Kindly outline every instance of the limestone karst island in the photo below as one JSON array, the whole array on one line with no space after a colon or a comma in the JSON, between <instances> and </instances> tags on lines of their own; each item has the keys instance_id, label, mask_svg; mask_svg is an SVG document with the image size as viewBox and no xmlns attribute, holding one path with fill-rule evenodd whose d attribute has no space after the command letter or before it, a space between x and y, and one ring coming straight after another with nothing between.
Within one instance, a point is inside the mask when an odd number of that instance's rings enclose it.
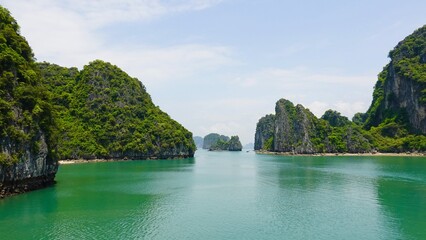
<instances>
[{"instance_id":1,"label":"limestone karst island","mask_svg":"<svg viewBox=\"0 0 426 240\"><path fill-rule=\"evenodd\" d=\"M1 74L1 117L0 190L1 197L47 186L53 183L58 167L58 160L87 159L158 159L193 157L195 149L192 133L155 106L142 83L137 79L131 77L116 66L100 60L96 60L88 64L80 71L76 68L67 68L45 62L37 63L28 42L19 34L19 25L6 9L0 7L1 13Z\"/></svg>"},{"instance_id":2,"label":"limestone karst island","mask_svg":"<svg viewBox=\"0 0 426 240\"><path fill-rule=\"evenodd\" d=\"M229 1L182 0L178 1L112 0L108 1L28 0L2 0L0 7L0 239L297 239L310 240L349 239L426 239L426 28L424 16L426 1L391 3L381 0L373 3L353 2Z\"/></svg>"},{"instance_id":3,"label":"limestone karst island","mask_svg":"<svg viewBox=\"0 0 426 240\"><path fill-rule=\"evenodd\" d=\"M207 149L211 151L219 151L223 150L230 151L241 151L242 149L242 145L240 141L238 136L232 136L230 139L228 136L222 135L215 133L210 133L203 138L203 142L202 147L203 149Z\"/></svg>"},{"instance_id":4,"label":"limestone karst island","mask_svg":"<svg viewBox=\"0 0 426 240\"><path fill-rule=\"evenodd\" d=\"M366 113L358 113L350 120L335 110L327 110L322 117L318 118L308 109L299 104L295 105L287 99L280 99L275 105L275 114L270 114L261 118L257 124L255 139L255 150L302 154L325 153L359 153L380 152L384 153L425 152L426 146L426 25L403 40L389 53L390 63L383 68L374 87L373 100Z\"/></svg>"}]
</instances>

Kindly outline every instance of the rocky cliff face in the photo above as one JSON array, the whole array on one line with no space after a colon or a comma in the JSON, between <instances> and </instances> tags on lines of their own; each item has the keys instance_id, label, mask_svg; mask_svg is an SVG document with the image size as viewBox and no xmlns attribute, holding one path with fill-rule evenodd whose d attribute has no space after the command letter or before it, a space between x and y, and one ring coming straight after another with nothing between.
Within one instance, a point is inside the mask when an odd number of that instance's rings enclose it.
<instances>
[{"instance_id":1,"label":"rocky cliff face","mask_svg":"<svg viewBox=\"0 0 426 240\"><path fill-rule=\"evenodd\" d=\"M412 132L426 134L426 43L426 25L413 33L398 44L389 54L391 61L379 75L379 79L375 87L372 104L367 113L368 115L367 124L369 127L378 125L388 119L396 118L401 122L406 123Z\"/></svg>"},{"instance_id":2,"label":"rocky cliff face","mask_svg":"<svg viewBox=\"0 0 426 240\"><path fill-rule=\"evenodd\" d=\"M271 114L268 114L260 119L257 124L256 128L255 137L254 150L262 150L260 149L269 150L273 150L273 139L275 128L275 115Z\"/></svg>"},{"instance_id":3,"label":"rocky cliff face","mask_svg":"<svg viewBox=\"0 0 426 240\"><path fill-rule=\"evenodd\" d=\"M32 51L25 39L19 33L19 26L7 10L0 6L0 73L0 189L0 197L11 195L36 189L52 184L58 167L56 157L53 151L55 142L52 138L53 126L49 95L41 84L40 75L35 63Z\"/></svg>"},{"instance_id":4,"label":"rocky cliff face","mask_svg":"<svg viewBox=\"0 0 426 240\"><path fill-rule=\"evenodd\" d=\"M313 123L311 120L313 115L300 104L295 107L289 100L282 99L277 102L275 110L276 111L275 122L274 151L281 152L310 153L316 152L310 137L313 127Z\"/></svg>"},{"instance_id":5,"label":"rocky cliff face","mask_svg":"<svg viewBox=\"0 0 426 240\"><path fill-rule=\"evenodd\" d=\"M384 84L383 91L384 89L384 101L383 105L384 109L379 112L391 111L392 112L403 112L407 115L408 121L413 130L426 134L426 102L422 102L421 99L422 92L425 88L422 84L407 77L401 76L397 73L393 64L390 64L388 68L388 80ZM385 117L384 114L379 115L379 120L383 121Z\"/></svg>"},{"instance_id":6,"label":"rocky cliff face","mask_svg":"<svg viewBox=\"0 0 426 240\"><path fill-rule=\"evenodd\" d=\"M227 146L228 144L227 150L230 151L242 151L242 145L240 141L238 136L232 136L230 140L228 141Z\"/></svg>"},{"instance_id":7,"label":"rocky cliff face","mask_svg":"<svg viewBox=\"0 0 426 240\"><path fill-rule=\"evenodd\" d=\"M281 98L276 104L275 115L268 115L259 120L256 130L255 139L257 144L255 150L263 150L277 152L285 152L295 154L309 154L326 152L331 153L347 152L352 153L359 153L371 151L371 144L365 135L361 127L351 122L345 117L341 116L339 112L329 110L319 119L308 110L299 104L295 106L292 102Z\"/></svg>"},{"instance_id":8,"label":"rocky cliff face","mask_svg":"<svg viewBox=\"0 0 426 240\"><path fill-rule=\"evenodd\" d=\"M37 150L32 149L31 144L25 144L20 147L19 156L16 163L8 165L0 165L0 199L8 195L12 195L21 193L45 187L54 183L54 180L58 167L57 161L48 157L49 152L48 147L45 139L45 135L41 132L37 136L31 140L39 146ZM1 146L2 144L2 154L8 156L17 154L17 150L12 148L13 143L2 138Z\"/></svg>"}]
</instances>

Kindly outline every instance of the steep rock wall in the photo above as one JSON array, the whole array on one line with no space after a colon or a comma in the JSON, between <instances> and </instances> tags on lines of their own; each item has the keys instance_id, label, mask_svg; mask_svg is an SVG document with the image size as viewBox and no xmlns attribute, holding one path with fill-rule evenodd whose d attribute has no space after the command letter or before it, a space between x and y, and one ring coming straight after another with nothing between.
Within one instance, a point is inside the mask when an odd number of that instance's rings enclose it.
<instances>
[{"instance_id":1,"label":"steep rock wall","mask_svg":"<svg viewBox=\"0 0 426 240\"><path fill-rule=\"evenodd\" d=\"M19 34L19 25L6 9L0 6L0 105L0 198L7 196L40 188L52 184L58 167L56 157L54 152L55 142L52 138L54 127L49 94L43 86L38 69L35 63L32 50L25 39Z\"/></svg>"},{"instance_id":2,"label":"steep rock wall","mask_svg":"<svg viewBox=\"0 0 426 240\"><path fill-rule=\"evenodd\" d=\"M268 114L260 119L257 124L256 127L255 137L254 150L272 150L273 144L273 140L275 128L275 115L271 114Z\"/></svg>"},{"instance_id":3,"label":"steep rock wall","mask_svg":"<svg viewBox=\"0 0 426 240\"><path fill-rule=\"evenodd\" d=\"M274 138L274 151L281 152L308 153L312 153L316 152L310 138L310 133L313 127L313 124L309 118L307 110L301 105L294 106L289 100L282 99L277 102L275 110L276 112Z\"/></svg>"}]
</instances>

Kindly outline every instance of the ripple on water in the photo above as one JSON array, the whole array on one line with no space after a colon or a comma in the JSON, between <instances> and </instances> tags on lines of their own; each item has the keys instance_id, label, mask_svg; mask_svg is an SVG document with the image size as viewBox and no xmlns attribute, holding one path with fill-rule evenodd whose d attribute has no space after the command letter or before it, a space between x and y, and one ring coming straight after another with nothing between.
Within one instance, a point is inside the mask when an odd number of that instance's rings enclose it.
<instances>
[{"instance_id":1,"label":"ripple on water","mask_svg":"<svg viewBox=\"0 0 426 240\"><path fill-rule=\"evenodd\" d=\"M41 190L0 201L0 234L2 239L284 239L426 239L426 161L408 160L399 158L307 157L273 156L239 153L197 151L195 159L164 161L113 162L94 164L81 164L61 166L57 179L58 183L55 187Z\"/></svg>"}]
</instances>

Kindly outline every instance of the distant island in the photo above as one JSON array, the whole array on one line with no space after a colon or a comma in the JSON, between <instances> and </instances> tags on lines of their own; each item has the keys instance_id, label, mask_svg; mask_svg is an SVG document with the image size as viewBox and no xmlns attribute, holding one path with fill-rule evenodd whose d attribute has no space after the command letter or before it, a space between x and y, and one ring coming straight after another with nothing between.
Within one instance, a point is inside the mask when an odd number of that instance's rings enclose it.
<instances>
[{"instance_id":1,"label":"distant island","mask_svg":"<svg viewBox=\"0 0 426 240\"><path fill-rule=\"evenodd\" d=\"M373 101L367 112L355 114L351 121L336 111L332 110L326 111L322 117L318 118L308 109L299 104L295 105L287 99L281 99L276 103L275 114L270 114L263 117L257 122L255 137L255 150L260 151L282 152L294 154L337 153L373 153L378 152L389 153L426 152L426 26L423 26L398 44L389 54L391 60L379 75L373 94Z\"/></svg>"},{"instance_id":2,"label":"distant island","mask_svg":"<svg viewBox=\"0 0 426 240\"><path fill-rule=\"evenodd\" d=\"M198 149L204 148L203 147L204 138L199 136L195 136L194 135L193 140L197 148Z\"/></svg>"},{"instance_id":3,"label":"distant island","mask_svg":"<svg viewBox=\"0 0 426 240\"><path fill-rule=\"evenodd\" d=\"M242 145L240 141L238 136L233 136L230 138L227 136L222 135L215 133L210 133L204 137L203 148L203 149L207 149L211 151L242 151Z\"/></svg>"},{"instance_id":4,"label":"distant island","mask_svg":"<svg viewBox=\"0 0 426 240\"><path fill-rule=\"evenodd\" d=\"M254 148L254 143L249 143L247 144L246 144L242 147L245 149L253 150Z\"/></svg>"}]
</instances>

